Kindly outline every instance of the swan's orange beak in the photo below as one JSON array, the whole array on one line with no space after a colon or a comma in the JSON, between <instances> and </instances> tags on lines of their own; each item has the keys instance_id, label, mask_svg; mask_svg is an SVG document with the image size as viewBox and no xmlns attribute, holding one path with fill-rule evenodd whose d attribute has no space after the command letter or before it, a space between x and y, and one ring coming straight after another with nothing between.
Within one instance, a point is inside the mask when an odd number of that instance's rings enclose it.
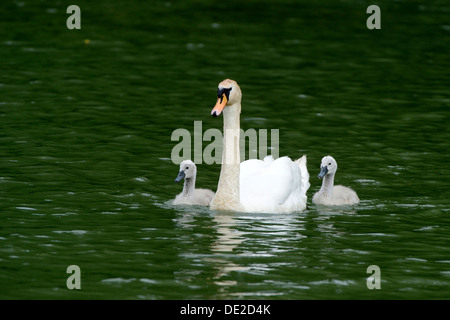
<instances>
[{"instance_id":1,"label":"swan's orange beak","mask_svg":"<svg viewBox=\"0 0 450 320\"><path fill-rule=\"evenodd\" d=\"M228 101L227 97L225 93L223 93L217 100L216 104L212 110L211 113L212 116L215 117L221 114L221 113Z\"/></svg>"}]
</instances>

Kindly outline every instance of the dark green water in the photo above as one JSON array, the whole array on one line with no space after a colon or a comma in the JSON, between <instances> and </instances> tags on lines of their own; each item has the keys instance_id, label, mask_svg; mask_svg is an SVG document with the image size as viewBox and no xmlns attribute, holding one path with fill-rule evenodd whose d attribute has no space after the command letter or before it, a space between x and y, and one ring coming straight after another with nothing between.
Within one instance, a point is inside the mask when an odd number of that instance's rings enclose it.
<instances>
[{"instance_id":1,"label":"dark green water","mask_svg":"<svg viewBox=\"0 0 450 320\"><path fill-rule=\"evenodd\" d=\"M448 299L450 290L450 202L448 161L450 132L450 4L446 1L376 1L381 9L381 30L368 30L366 25L368 1L207 1L39 1L24 0L1 3L0 18L0 299ZM242 129L279 129L280 154L296 158L306 153L311 176L307 211L289 214L216 213L202 207L173 207L171 201L182 187L173 183L179 169L170 159L173 142L170 134L179 127L193 132L194 121L202 121L203 129L223 127L222 118L212 119L210 113L216 98L217 83L226 78L237 80L243 92ZM362 201L356 208L319 208L310 202L321 182L317 177L321 157L332 154L340 164L335 182L355 188ZM199 164L197 187L216 189L220 166ZM67 5L76 3L81 9L81 30L67 30ZM68 265L78 265L81 270L81 290L66 288ZM369 265L379 265L381 272L381 289L368 290L366 283Z\"/></svg>"}]
</instances>

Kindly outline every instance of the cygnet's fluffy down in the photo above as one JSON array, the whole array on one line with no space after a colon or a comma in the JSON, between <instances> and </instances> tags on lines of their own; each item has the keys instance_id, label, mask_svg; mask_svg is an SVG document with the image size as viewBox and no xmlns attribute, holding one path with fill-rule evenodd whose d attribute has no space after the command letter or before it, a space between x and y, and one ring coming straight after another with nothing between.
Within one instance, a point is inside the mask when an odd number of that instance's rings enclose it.
<instances>
[{"instance_id":1,"label":"cygnet's fluffy down","mask_svg":"<svg viewBox=\"0 0 450 320\"><path fill-rule=\"evenodd\" d=\"M359 203L360 200L355 191L350 188L340 185L334 186L334 177L337 170L337 162L333 157L329 156L322 157L321 165L321 169L318 177L323 179L321 188L313 197L313 203L323 205L353 205Z\"/></svg>"},{"instance_id":2,"label":"cygnet's fluffy down","mask_svg":"<svg viewBox=\"0 0 450 320\"><path fill-rule=\"evenodd\" d=\"M209 206L210 203L215 194L214 192L208 189L196 189L195 184L197 169L195 163L190 160L184 160L180 165L180 170L175 182L178 182L184 179L184 184L183 191L177 195L173 202L174 205L198 205Z\"/></svg>"}]
</instances>

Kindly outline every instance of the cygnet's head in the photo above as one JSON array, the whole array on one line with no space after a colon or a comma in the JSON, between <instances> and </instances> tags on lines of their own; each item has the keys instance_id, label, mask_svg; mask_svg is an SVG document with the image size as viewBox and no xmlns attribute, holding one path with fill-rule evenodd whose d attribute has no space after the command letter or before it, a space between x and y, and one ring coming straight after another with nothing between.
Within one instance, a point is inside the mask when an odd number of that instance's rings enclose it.
<instances>
[{"instance_id":1,"label":"cygnet's head","mask_svg":"<svg viewBox=\"0 0 450 320\"><path fill-rule=\"evenodd\" d=\"M221 114L221 113L226 106L230 106L240 102L242 97L242 93L236 81L227 79L219 83L218 87L217 96L218 98L215 107L211 110L211 115L215 117Z\"/></svg>"},{"instance_id":2,"label":"cygnet's head","mask_svg":"<svg viewBox=\"0 0 450 320\"><path fill-rule=\"evenodd\" d=\"M324 177L325 175L330 174L335 174L335 173L337 170L337 163L335 159L333 157L329 156L324 156L321 161L320 172L318 176L320 179Z\"/></svg>"},{"instance_id":3,"label":"cygnet's head","mask_svg":"<svg viewBox=\"0 0 450 320\"><path fill-rule=\"evenodd\" d=\"M186 179L195 178L196 174L196 167L195 163L190 160L184 160L180 165L180 170L178 175L175 180L175 182L178 182L185 178Z\"/></svg>"}]
</instances>

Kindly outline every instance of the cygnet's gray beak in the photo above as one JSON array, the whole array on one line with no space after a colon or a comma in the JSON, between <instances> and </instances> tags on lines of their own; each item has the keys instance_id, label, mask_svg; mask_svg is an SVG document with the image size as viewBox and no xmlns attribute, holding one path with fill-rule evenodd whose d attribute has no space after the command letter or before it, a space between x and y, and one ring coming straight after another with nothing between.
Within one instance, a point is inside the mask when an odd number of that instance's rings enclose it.
<instances>
[{"instance_id":1,"label":"cygnet's gray beak","mask_svg":"<svg viewBox=\"0 0 450 320\"><path fill-rule=\"evenodd\" d=\"M185 173L182 169L182 172L181 170L175 180L176 184L177 183L185 178Z\"/></svg>"},{"instance_id":2,"label":"cygnet's gray beak","mask_svg":"<svg viewBox=\"0 0 450 320\"><path fill-rule=\"evenodd\" d=\"M323 168L322 166L319 175L318 173L318 178L320 179L324 177L328 172L327 166L323 166Z\"/></svg>"}]
</instances>

